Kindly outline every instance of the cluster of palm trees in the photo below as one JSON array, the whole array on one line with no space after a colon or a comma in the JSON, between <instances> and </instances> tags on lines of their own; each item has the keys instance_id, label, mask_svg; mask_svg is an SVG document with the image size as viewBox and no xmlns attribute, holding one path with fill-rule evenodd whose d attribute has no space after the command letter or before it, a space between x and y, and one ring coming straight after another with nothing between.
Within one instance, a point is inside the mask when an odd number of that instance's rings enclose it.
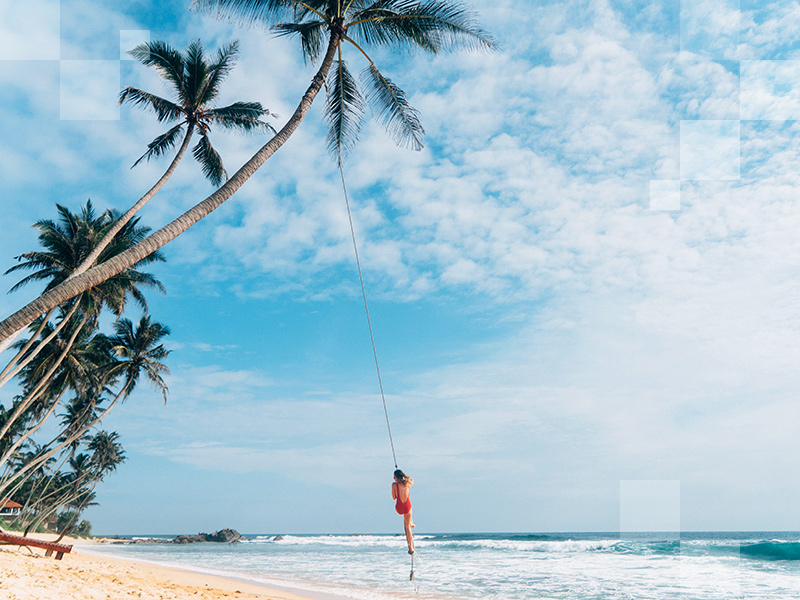
<instances>
[{"instance_id":1,"label":"cluster of palm trees","mask_svg":"<svg viewBox=\"0 0 800 600\"><path fill-rule=\"evenodd\" d=\"M170 330L149 318L143 288L164 289L158 280L138 268L164 258L157 250L124 270L63 303L34 320L28 328L31 335L10 346L17 353L0 373L0 387L14 378L21 390L8 407L0 403L0 506L11 497L24 506L14 526L38 527L45 523L60 523L65 532L75 527L82 511L94 501L94 487L125 458L115 432L90 433L113 407L130 395L142 375L160 390L166 403L167 387L161 375L169 370L161 361L169 354L160 341ZM245 131L271 131L271 126L259 119L269 114L258 102L238 102L223 108L212 107L222 81L231 68L239 48L235 41L219 50L214 60L207 60L201 43L195 40L183 54L161 42L142 44L130 52L139 61L154 68L174 88L175 102L130 86L121 90L120 103L128 102L151 109L160 122L180 121L149 144L147 152L133 165L168 152L182 134L181 147L158 182L124 216L113 211L97 212L89 200L77 214L58 204L59 219L36 222L41 250L24 253L7 273L32 270L10 290L44 281L46 293L97 264L102 264L143 240L150 229L140 226L135 214L164 185L183 156L195 131L201 138L192 151L207 178L216 186L227 176L221 159L208 138L212 125ZM58 410L61 416L57 435L40 446L33 437ZM138 303L145 313L136 324L122 316L130 299ZM105 309L115 317L111 335L99 330L100 316Z\"/></svg>"},{"instance_id":2,"label":"cluster of palm trees","mask_svg":"<svg viewBox=\"0 0 800 600\"><path fill-rule=\"evenodd\" d=\"M263 118L271 114L257 102L237 102L225 107L214 107L223 80L233 67L239 48L235 41L208 58L199 40L191 43L184 54L160 41L139 45L129 53L142 64L155 69L176 94L173 101L131 86L123 88L118 101L146 108L171 127L153 140L136 164L178 150L161 178L124 214L108 211L98 213L89 202L76 214L58 205L59 220L36 222L43 250L22 254L11 271L33 270L13 288L44 281L44 290L36 299L0 322L0 352L11 347L16 353L0 374L0 387L15 380L21 392L11 401L0 405L0 505L13 495L26 501L29 526L81 510L92 501L94 486L125 457L114 433L89 434L112 408L131 393L142 375L155 384L166 398L164 358L169 354L160 341L170 331L147 315L143 288L163 289L156 279L138 269L162 258L158 250L228 200L296 131L319 92L324 88L329 131L327 145L340 167L347 153L355 146L367 106L398 145L421 149L424 130L404 91L380 71L367 50L371 46L436 53L458 49L492 49L496 42L477 26L473 13L455 0L194 0L194 9L241 21L264 24L278 35L298 37L304 60L319 66L292 115L277 132ZM199 140L191 151L208 180L219 189L154 233L139 225L135 214L164 186L197 133ZM268 140L230 179L208 136L213 126L269 135ZM53 414L61 415L59 433L40 446L32 439ZM122 315L130 298L146 311L136 325ZM364 66L359 83L348 67L344 52L350 50ZM100 314L108 310L116 319L110 334L99 331ZM95 452L99 435L116 444L113 451ZM14 343L27 329L29 336Z\"/></svg>"},{"instance_id":3,"label":"cluster of palm trees","mask_svg":"<svg viewBox=\"0 0 800 600\"><path fill-rule=\"evenodd\" d=\"M22 505L21 513L8 523L14 530L23 530L25 536L45 525L61 534L57 541L70 533L81 536L91 535L91 523L80 519L82 512L88 507L95 504L95 486L125 461L125 453L118 441L118 434L114 432L98 431L95 435L84 437L81 441L88 452L65 452L63 458L52 457L31 472L29 476L23 478L15 496ZM29 449L15 457L11 468L19 469L32 461L41 453L42 447L30 443Z\"/></svg>"},{"instance_id":4,"label":"cluster of palm trees","mask_svg":"<svg viewBox=\"0 0 800 600\"><path fill-rule=\"evenodd\" d=\"M131 300L147 310L144 288L163 289L159 281L139 268L164 258L156 253L41 317L29 326L30 335L11 346L17 352L0 374L2 382L14 378L19 391L8 404L0 404L0 505L10 498L24 505L19 522L29 528L57 519L59 511L70 509L78 516L93 500L93 488L125 458L116 432L91 432L117 403L129 396L140 379L147 378L166 396L167 388L162 376L169 371L163 362L169 352L161 341L170 331L145 313L135 325L122 315ZM36 222L42 249L22 254L11 271L31 271L12 289L43 280L49 288L68 277L120 216L112 211L97 212L89 200L76 215L58 204L59 219ZM98 260L119 253L147 235L148 230L133 219L117 232ZM101 316L105 310L116 317L109 333L100 330ZM43 444L35 441L35 434L49 430L51 439Z\"/></svg>"}]
</instances>

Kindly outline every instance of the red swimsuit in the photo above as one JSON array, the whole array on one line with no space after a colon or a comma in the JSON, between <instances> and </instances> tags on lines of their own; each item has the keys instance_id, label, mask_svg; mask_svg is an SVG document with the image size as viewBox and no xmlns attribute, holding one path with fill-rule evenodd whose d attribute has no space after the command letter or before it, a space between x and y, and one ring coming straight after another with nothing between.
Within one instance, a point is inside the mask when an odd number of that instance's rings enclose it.
<instances>
[{"instance_id":1,"label":"red swimsuit","mask_svg":"<svg viewBox=\"0 0 800 600\"><path fill-rule=\"evenodd\" d=\"M397 485L397 496L395 509L398 514L402 515L406 514L410 512L412 507L410 500L410 492L408 499L404 502L400 501L399 487L398 483L393 485Z\"/></svg>"}]
</instances>

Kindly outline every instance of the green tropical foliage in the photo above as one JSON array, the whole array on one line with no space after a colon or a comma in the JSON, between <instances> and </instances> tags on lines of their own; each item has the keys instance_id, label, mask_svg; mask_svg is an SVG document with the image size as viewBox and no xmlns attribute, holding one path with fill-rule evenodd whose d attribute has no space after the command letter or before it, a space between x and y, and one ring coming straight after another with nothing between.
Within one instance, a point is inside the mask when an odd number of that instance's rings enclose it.
<instances>
[{"instance_id":1,"label":"green tropical foliage","mask_svg":"<svg viewBox=\"0 0 800 600\"><path fill-rule=\"evenodd\" d=\"M13 526L35 531L44 525L66 534L77 529L89 531L90 523L80 524L80 514L95 502L95 487L126 459L116 432L94 431L100 422L117 403L128 397L142 377L154 384L166 400L166 385L162 377L169 371L162 361L169 355L162 342L170 330L145 313L135 325L123 315L132 300L142 309L147 309L144 289L164 290L158 280L138 268L164 258L157 252L34 321L28 329L31 336L14 344L17 354L3 372L3 378L15 377L20 391L9 403L0 402L0 503L12 498L25 507ZM36 222L42 249L22 254L9 272L32 271L11 289L39 282L49 289L70 277L70 271L81 263L114 224L119 215L112 211L97 212L90 201L77 214L57 204L59 219ZM99 255L103 262L140 241L150 231L133 219L123 226ZM33 440L47 420L57 421L56 435L44 443ZM109 335L100 331L103 312L115 318Z\"/></svg>"},{"instance_id":2,"label":"green tropical foliage","mask_svg":"<svg viewBox=\"0 0 800 600\"><path fill-rule=\"evenodd\" d=\"M456 49L492 49L497 45L491 37L477 26L475 15L461 3L444 0L411 1L401 0L199 0L194 4L202 9L232 16L248 22L266 23L278 35L299 38L301 53L307 62L316 63L331 43L336 45L336 58L327 75L326 85L327 97L326 112L330 125L327 141L329 150L340 160L356 145L366 107L371 108L374 116L398 145L419 150L423 147L424 131L417 112L410 104L404 91L380 71L367 49L371 47L390 47L405 51L419 50L435 54ZM350 47L365 65L360 76L360 84L350 71L343 55L344 46Z\"/></svg>"},{"instance_id":3,"label":"green tropical foliage","mask_svg":"<svg viewBox=\"0 0 800 600\"><path fill-rule=\"evenodd\" d=\"M140 44L128 53L144 65L155 69L174 91L177 100L172 101L131 86L124 87L119 96L119 104L128 103L146 108L154 112L159 122L168 123L179 122L148 144L148 149L134 164L160 156L172 149L182 137L188 141L196 129L201 136L192 153L205 175L213 185L218 186L228 178L221 157L211 144L209 133L214 126L246 132L275 132L272 127L260 119L271 114L258 102L237 102L225 107L215 108L211 105L218 99L221 85L235 62L238 51L238 42L233 42L219 49L214 60L208 62L201 41L192 41L184 54L161 41Z\"/></svg>"},{"instance_id":4,"label":"green tropical foliage","mask_svg":"<svg viewBox=\"0 0 800 600\"><path fill-rule=\"evenodd\" d=\"M368 104L398 143L420 148L422 141L422 127L403 90L383 74L367 51L370 46L392 50L418 50L435 53L462 48L495 48L495 41L478 26L473 13L458 1L440 0L196 0L194 6L212 13L249 23L263 23L281 35L297 36L305 59L318 63L319 67L293 113L281 129L219 189L138 244L109 261L88 268L30 302L0 322L0 348L37 318L126 268L174 239L226 202L296 131L322 87L328 90L329 146L341 165L344 155L354 145L360 126L363 103ZM343 48L346 44L368 64L362 75L362 94L343 59ZM164 105L150 102L153 109L168 117Z\"/></svg>"},{"instance_id":5,"label":"green tropical foliage","mask_svg":"<svg viewBox=\"0 0 800 600\"><path fill-rule=\"evenodd\" d=\"M8 269L6 274L24 270L33 272L22 279L10 289L11 293L33 282L45 282L44 291L48 291L69 278L120 217L116 211L105 211L98 214L90 199L78 213L74 214L66 207L56 204L59 220L38 220L33 227L39 230L39 242L44 249L23 253L15 259L20 263ZM155 288L163 292L163 286L151 275L138 271L139 267L158 261L164 261L163 255L156 251L84 294L82 300L88 309L97 312L105 306L118 316L124 311L128 297L133 298L145 311L148 305L140 287ZM151 229L139 225L139 219L130 220L98 257L98 262L104 262L144 239Z\"/></svg>"}]
</instances>

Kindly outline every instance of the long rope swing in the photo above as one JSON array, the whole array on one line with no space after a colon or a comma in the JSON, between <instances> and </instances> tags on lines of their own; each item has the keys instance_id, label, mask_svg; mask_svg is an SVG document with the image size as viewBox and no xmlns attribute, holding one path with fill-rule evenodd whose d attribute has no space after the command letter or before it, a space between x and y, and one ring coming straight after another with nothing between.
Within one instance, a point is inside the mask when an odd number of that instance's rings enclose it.
<instances>
[{"instance_id":1,"label":"long rope swing","mask_svg":"<svg viewBox=\"0 0 800 600\"><path fill-rule=\"evenodd\" d=\"M343 171L342 160L337 160L347 211L352 240L363 299L376 369L386 422L392 453L395 469L398 468L386 402L374 337L367 300L362 272L352 218L348 194Z\"/></svg>"},{"instance_id":2,"label":"long rope swing","mask_svg":"<svg viewBox=\"0 0 800 600\"><path fill-rule=\"evenodd\" d=\"M394 446L383 385L380 370L378 358L367 300L355 233L350 206L349 197L346 185L341 158L337 162L345 201L353 246L368 326L378 380L387 428L395 469L398 469L396 454ZM409 578L413 585L416 593L419 593L419 587L415 578L415 554L411 554L411 569Z\"/></svg>"}]
</instances>

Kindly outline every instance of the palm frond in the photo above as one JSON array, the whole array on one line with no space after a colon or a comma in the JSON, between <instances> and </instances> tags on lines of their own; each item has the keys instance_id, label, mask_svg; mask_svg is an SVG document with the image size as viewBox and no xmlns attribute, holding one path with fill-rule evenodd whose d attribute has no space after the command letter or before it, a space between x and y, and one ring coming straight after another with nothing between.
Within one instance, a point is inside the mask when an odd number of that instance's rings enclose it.
<instances>
[{"instance_id":1,"label":"palm frond","mask_svg":"<svg viewBox=\"0 0 800 600\"><path fill-rule=\"evenodd\" d=\"M124 251L146 238L151 231L151 228L139 225L140 221L140 217L135 217L123 226L114 237L111 242L98 257L98 263L103 262ZM157 260L162 262L165 260L160 250L155 251L134 264L134 267L150 263ZM111 211L110 216L111 224L119 220L122 214L118 211Z\"/></svg>"},{"instance_id":2,"label":"palm frond","mask_svg":"<svg viewBox=\"0 0 800 600\"><path fill-rule=\"evenodd\" d=\"M149 161L152 158L159 157L175 146L182 132L183 126L187 123L183 122L164 133L156 137L153 141L148 144L148 150L130 167L133 168L143 160Z\"/></svg>"},{"instance_id":3,"label":"palm frond","mask_svg":"<svg viewBox=\"0 0 800 600\"><path fill-rule=\"evenodd\" d=\"M188 46L186 52L186 94L189 104L195 105L199 104L199 99L202 91L205 87L209 73L207 64L204 57L204 52L202 44L199 40L194 40Z\"/></svg>"},{"instance_id":4,"label":"palm frond","mask_svg":"<svg viewBox=\"0 0 800 600\"><path fill-rule=\"evenodd\" d=\"M244 23L259 22L269 26L288 17L295 16L298 10L302 8L301 3L297 0L195 0L191 6L202 12L212 14L218 18L226 17Z\"/></svg>"},{"instance_id":5,"label":"palm frond","mask_svg":"<svg viewBox=\"0 0 800 600\"><path fill-rule=\"evenodd\" d=\"M58 283L64 280L60 276L60 269L49 267L38 271L25 277L10 288L9 293L17 291L26 285L33 282L50 280L54 282L58 279ZM35 268L36 263L21 263L12 267L5 272L8 273L18 269L26 269ZM57 283L51 283L45 289L45 291L57 285Z\"/></svg>"},{"instance_id":6,"label":"palm frond","mask_svg":"<svg viewBox=\"0 0 800 600\"><path fill-rule=\"evenodd\" d=\"M220 186L228 177L224 167L220 156L211 144L207 136L203 134L199 142L193 149L193 155L200 164L204 174L214 186Z\"/></svg>"},{"instance_id":7,"label":"palm frond","mask_svg":"<svg viewBox=\"0 0 800 600\"><path fill-rule=\"evenodd\" d=\"M159 122L166 122L174 120L183 114L183 109L178 105L170 101L155 95L131 86L127 86L120 92L119 101L120 105L126 102L136 105L143 105L147 108L151 109L156 115Z\"/></svg>"},{"instance_id":8,"label":"palm frond","mask_svg":"<svg viewBox=\"0 0 800 600\"><path fill-rule=\"evenodd\" d=\"M278 36L286 37L296 35L300 36L302 52L305 64L314 63L320 55L327 42L327 38L328 24L323 21L315 21L306 23L281 23L276 25L272 28Z\"/></svg>"},{"instance_id":9,"label":"palm frond","mask_svg":"<svg viewBox=\"0 0 800 600\"><path fill-rule=\"evenodd\" d=\"M496 41L478 26L475 13L463 4L449 0L429 0L421 2L417 0L379 0L364 10L354 13L348 20L348 34L355 39L371 44L382 45L392 44L410 47L417 47L432 53L462 49L493 49L497 47Z\"/></svg>"},{"instance_id":10,"label":"palm frond","mask_svg":"<svg viewBox=\"0 0 800 600\"><path fill-rule=\"evenodd\" d=\"M419 120L419 113L412 107L408 103L404 92L387 78L382 75L374 65L370 64L362 73L362 79L367 87L366 98L374 113L376 118L386 129L390 136L397 145L418 150L423 149L423 142L424 130Z\"/></svg>"},{"instance_id":11,"label":"palm frond","mask_svg":"<svg viewBox=\"0 0 800 600\"><path fill-rule=\"evenodd\" d=\"M216 61L208 66L208 74L205 85L198 95L198 105L204 105L216 99L219 93L219 87L221 82L230 72L238 56L238 41L235 40L219 49L218 49Z\"/></svg>"},{"instance_id":12,"label":"palm frond","mask_svg":"<svg viewBox=\"0 0 800 600\"><path fill-rule=\"evenodd\" d=\"M237 102L226 107L211 109L204 112L204 120L212 121L228 129L238 129L245 132L255 132L268 130L275 134L275 129L268 123L260 120L259 118L270 114L269 110L263 108L261 104L257 102Z\"/></svg>"},{"instance_id":13,"label":"palm frond","mask_svg":"<svg viewBox=\"0 0 800 600\"><path fill-rule=\"evenodd\" d=\"M344 61L338 60L333 63L328 75L326 116L330 121L330 127L327 137L328 150L336 157L339 163L356 144L364 116L364 103L357 87L356 81L347 68Z\"/></svg>"},{"instance_id":14,"label":"palm frond","mask_svg":"<svg viewBox=\"0 0 800 600\"><path fill-rule=\"evenodd\" d=\"M154 67L164 79L172 83L181 98L185 98L185 87L184 58L181 53L164 42L156 40L152 42L140 44L128 53L144 65Z\"/></svg>"}]
</instances>

